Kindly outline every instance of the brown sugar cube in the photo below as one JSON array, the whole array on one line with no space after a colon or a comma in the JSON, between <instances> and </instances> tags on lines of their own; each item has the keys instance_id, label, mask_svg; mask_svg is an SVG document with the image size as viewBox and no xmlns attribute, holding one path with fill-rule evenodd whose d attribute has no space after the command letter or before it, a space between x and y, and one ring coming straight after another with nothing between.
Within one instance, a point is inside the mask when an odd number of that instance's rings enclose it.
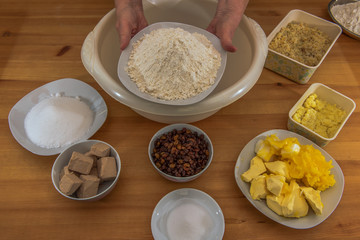
<instances>
[{"instance_id":1,"label":"brown sugar cube","mask_svg":"<svg viewBox=\"0 0 360 240\"><path fill-rule=\"evenodd\" d=\"M93 165L94 160L93 159L92 157L88 157L78 152L73 152L71 158L69 162L69 170L77 172L83 174L89 174L90 171Z\"/></svg>"},{"instance_id":2,"label":"brown sugar cube","mask_svg":"<svg viewBox=\"0 0 360 240\"><path fill-rule=\"evenodd\" d=\"M92 154L98 157L106 157L110 155L110 147L107 145L103 143L97 143L93 145L92 144L90 151Z\"/></svg>"},{"instance_id":3,"label":"brown sugar cube","mask_svg":"<svg viewBox=\"0 0 360 240\"><path fill-rule=\"evenodd\" d=\"M59 189L66 195L70 195L74 193L82 184L83 181L78 177L74 174L66 174L60 179L59 184Z\"/></svg>"},{"instance_id":4,"label":"brown sugar cube","mask_svg":"<svg viewBox=\"0 0 360 240\"><path fill-rule=\"evenodd\" d=\"M94 167L96 167L96 163L98 158L97 156L91 153L91 151L87 152L84 154L84 155L88 157L92 157L94 161L93 166Z\"/></svg>"},{"instance_id":5,"label":"brown sugar cube","mask_svg":"<svg viewBox=\"0 0 360 240\"><path fill-rule=\"evenodd\" d=\"M96 195L98 191L100 180L98 177L91 175L81 175L80 178L83 182L79 188L76 193L78 198L86 198L91 197Z\"/></svg>"},{"instance_id":6,"label":"brown sugar cube","mask_svg":"<svg viewBox=\"0 0 360 240\"><path fill-rule=\"evenodd\" d=\"M103 157L99 159L98 158L97 165L98 171L98 175L101 180L102 181L106 181L115 179L117 174L116 162L114 157Z\"/></svg>"},{"instance_id":7,"label":"brown sugar cube","mask_svg":"<svg viewBox=\"0 0 360 240\"><path fill-rule=\"evenodd\" d=\"M74 174L78 177L80 176L79 173L71 171L71 169L70 171L67 164L60 172L60 176L59 180L60 179L66 174Z\"/></svg>"},{"instance_id":8,"label":"brown sugar cube","mask_svg":"<svg viewBox=\"0 0 360 240\"><path fill-rule=\"evenodd\" d=\"M90 172L89 175L92 175L98 177L98 169L95 167L93 167Z\"/></svg>"}]
</instances>

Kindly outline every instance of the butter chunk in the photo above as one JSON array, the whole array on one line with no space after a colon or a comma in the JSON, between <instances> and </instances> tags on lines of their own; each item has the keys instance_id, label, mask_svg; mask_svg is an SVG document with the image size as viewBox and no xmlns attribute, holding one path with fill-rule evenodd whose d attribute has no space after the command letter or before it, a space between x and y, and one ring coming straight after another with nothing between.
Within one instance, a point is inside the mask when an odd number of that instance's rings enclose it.
<instances>
[{"instance_id":1,"label":"butter chunk","mask_svg":"<svg viewBox=\"0 0 360 240\"><path fill-rule=\"evenodd\" d=\"M98 175L102 182L103 181L107 181L115 179L117 174L116 162L114 157L103 157L99 159L98 158L97 163Z\"/></svg>"},{"instance_id":2,"label":"butter chunk","mask_svg":"<svg viewBox=\"0 0 360 240\"><path fill-rule=\"evenodd\" d=\"M284 199L282 203L282 210L283 216L288 217L294 217L299 218L307 215L308 211L308 205L304 197L301 193L299 185L297 184L295 180L292 180L290 184L289 191L285 194Z\"/></svg>"},{"instance_id":3,"label":"butter chunk","mask_svg":"<svg viewBox=\"0 0 360 240\"><path fill-rule=\"evenodd\" d=\"M76 193L78 198L86 198L91 197L96 195L98 191L100 180L98 177L91 175L80 175L80 178L83 182L79 189L78 189Z\"/></svg>"},{"instance_id":4,"label":"butter chunk","mask_svg":"<svg viewBox=\"0 0 360 240\"><path fill-rule=\"evenodd\" d=\"M60 191L64 193L66 195L72 195L82 184L82 180L74 174L66 174L60 179L59 183L59 187Z\"/></svg>"},{"instance_id":5,"label":"butter chunk","mask_svg":"<svg viewBox=\"0 0 360 240\"><path fill-rule=\"evenodd\" d=\"M110 156L110 150L111 150L109 146L103 143L97 143L93 145L92 144L90 151L90 153L98 157L106 157Z\"/></svg>"},{"instance_id":6,"label":"butter chunk","mask_svg":"<svg viewBox=\"0 0 360 240\"><path fill-rule=\"evenodd\" d=\"M289 172L288 168L286 163L282 161L275 161L271 162L266 162L265 165L268 170L272 173L276 175L280 175L285 177L286 179L290 179Z\"/></svg>"},{"instance_id":7,"label":"butter chunk","mask_svg":"<svg viewBox=\"0 0 360 240\"><path fill-rule=\"evenodd\" d=\"M251 160L250 164L250 168L240 176L246 182L251 182L251 180L265 172L266 172L266 169L262 159L260 157L256 156Z\"/></svg>"},{"instance_id":8,"label":"butter chunk","mask_svg":"<svg viewBox=\"0 0 360 240\"><path fill-rule=\"evenodd\" d=\"M301 190L305 197L305 198L317 216L322 214L323 207L323 204L321 200L320 191L318 190L316 190L311 187L301 187Z\"/></svg>"},{"instance_id":9,"label":"butter chunk","mask_svg":"<svg viewBox=\"0 0 360 240\"><path fill-rule=\"evenodd\" d=\"M266 187L266 181L265 183L266 177L265 175L261 175L256 177L251 181L250 189L250 193L251 197L255 200L265 199L267 194L269 193Z\"/></svg>"},{"instance_id":10,"label":"butter chunk","mask_svg":"<svg viewBox=\"0 0 360 240\"><path fill-rule=\"evenodd\" d=\"M277 196L278 196L281 194L283 187L285 183L285 177L280 175L271 175L266 178L266 186L268 191Z\"/></svg>"},{"instance_id":11,"label":"butter chunk","mask_svg":"<svg viewBox=\"0 0 360 240\"><path fill-rule=\"evenodd\" d=\"M71 158L69 162L69 170L70 170L81 173L82 174L89 174L92 167L93 167L93 163L94 161L92 157L88 157L78 152L73 152Z\"/></svg>"},{"instance_id":12,"label":"butter chunk","mask_svg":"<svg viewBox=\"0 0 360 240\"><path fill-rule=\"evenodd\" d=\"M276 213L281 216L283 215L282 212L282 205L283 197L282 195L278 196L277 196L270 194L266 196L266 201L267 205L270 209Z\"/></svg>"}]
</instances>

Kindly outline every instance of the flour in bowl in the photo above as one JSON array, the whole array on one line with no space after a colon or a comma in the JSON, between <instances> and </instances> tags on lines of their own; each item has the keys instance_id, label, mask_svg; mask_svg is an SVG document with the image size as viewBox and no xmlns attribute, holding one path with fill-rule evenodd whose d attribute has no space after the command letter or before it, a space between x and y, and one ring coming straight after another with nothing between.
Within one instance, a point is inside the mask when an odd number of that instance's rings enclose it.
<instances>
[{"instance_id":1,"label":"flour in bowl","mask_svg":"<svg viewBox=\"0 0 360 240\"><path fill-rule=\"evenodd\" d=\"M214 48L212 44L204 35L197 33L191 33L180 28L164 28L151 31L149 34L145 34L141 39L134 43L133 47L126 70L130 77L136 84L140 91L147 93L156 98L166 100L173 100L186 99L195 96L204 91L213 85L219 68L221 64L221 57L219 52Z\"/></svg>"}]
</instances>

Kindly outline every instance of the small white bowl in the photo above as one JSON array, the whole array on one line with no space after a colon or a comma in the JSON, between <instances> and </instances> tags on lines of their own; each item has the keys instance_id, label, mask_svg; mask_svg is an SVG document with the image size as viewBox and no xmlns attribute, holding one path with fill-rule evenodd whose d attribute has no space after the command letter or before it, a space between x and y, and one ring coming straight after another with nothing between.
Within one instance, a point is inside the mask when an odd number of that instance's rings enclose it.
<instances>
[{"instance_id":1,"label":"small white bowl","mask_svg":"<svg viewBox=\"0 0 360 240\"><path fill-rule=\"evenodd\" d=\"M161 175L167 179L176 182L186 182L191 181L197 178L202 174L204 173L211 163L212 162L213 154L213 147L212 143L210 139L204 131L192 125L179 123L180 124L175 124L169 125L161 129L157 132L155 133L150 142L148 148L148 153L150 161L159 174ZM182 128L185 128L197 133L199 137L200 135L204 135L204 140L207 142L208 146L209 154L208 161L205 167L198 173L194 175L183 177L178 177L165 173L158 168L155 164L153 160L152 154L153 152L155 141L162 135L166 133L170 132L175 129L178 130L184 129Z\"/></svg>"},{"instance_id":2,"label":"small white bowl","mask_svg":"<svg viewBox=\"0 0 360 240\"><path fill-rule=\"evenodd\" d=\"M273 39L279 31L289 23L293 21L304 23L316 28L327 34L331 40L331 44L326 52L322 57L319 63L315 66L309 66L298 61L288 57L273 50L269 48L267 57L265 63L265 67L297 83L302 84L306 84L317 69L321 64L331 49L338 38L341 34L342 30L338 25L303 11L295 9L289 12L284 18L268 36L267 39L269 45Z\"/></svg>"},{"instance_id":3,"label":"small white bowl","mask_svg":"<svg viewBox=\"0 0 360 240\"><path fill-rule=\"evenodd\" d=\"M319 83L313 83L308 89L291 109L289 112L288 123L287 125L288 129L301 135L309 139L314 142L318 145L322 147L326 145L331 141L335 139L341 130L352 113L355 109L356 105L354 101L346 96L330 88L323 84ZM330 138L324 137L317 133L294 120L292 117L299 107L301 107L305 101L312 93L316 93L319 99L321 99L331 104L335 104L346 112L346 116L342 123L339 127L335 134Z\"/></svg>"},{"instance_id":4,"label":"small white bowl","mask_svg":"<svg viewBox=\"0 0 360 240\"><path fill-rule=\"evenodd\" d=\"M101 199L110 193L115 186L118 180L120 173L121 167L121 163L120 158L116 150L110 145L102 141L96 140L84 140L86 141L79 142L72 145L66 149L58 156L53 165L51 175L53 184L55 188L60 194L69 199L75 200L86 201L95 201ZM111 150L110 152L110 156L114 157L116 161L117 169L117 174L115 179L111 181L107 181L100 183L97 195L87 198L79 198L72 196L74 195L69 196L64 194L59 188L60 173L63 168L68 164L72 154L75 151L81 153L85 153L89 151L92 145L97 143L101 143L105 144L109 146Z\"/></svg>"},{"instance_id":5,"label":"small white bowl","mask_svg":"<svg viewBox=\"0 0 360 240\"><path fill-rule=\"evenodd\" d=\"M193 104L202 100L210 94L216 87L220 81L225 70L227 58L227 53L222 47L219 38L213 34L201 28L186 24L174 22L159 22L150 25L139 32L131 39L129 45L126 49L122 51L118 64L118 74L119 78L122 83L129 91L142 98L156 103L171 105L188 105ZM161 29L162 28L180 28L188 32L192 33L196 32L201 34L205 36L213 45L216 50L220 53L221 59L221 64L219 68L213 85L206 90L192 97L186 99L170 100L165 100L154 97L147 93L141 92L134 81L131 80L128 74L125 70L127 66L130 55L132 51L132 45L142 38L145 34L149 34L153 30Z\"/></svg>"},{"instance_id":6,"label":"small white bowl","mask_svg":"<svg viewBox=\"0 0 360 240\"><path fill-rule=\"evenodd\" d=\"M219 240L223 237L225 229L225 223L223 214L221 208L213 198L207 194L199 190L188 188L182 188L169 193L160 200L154 210L152 215L151 222L151 228L154 239L159 240L165 240L169 239L168 235L167 226L167 220L171 211L176 207L184 203L192 203L197 204L204 208L208 213L212 221L213 225L211 229L207 234L206 238L202 239L213 240Z\"/></svg>"},{"instance_id":7,"label":"small white bowl","mask_svg":"<svg viewBox=\"0 0 360 240\"><path fill-rule=\"evenodd\" d=\"M88 132L80 139L78 141L86 140L96 133L98 129L102 126L106 119L108 110L105 102L101 95L91 86L79 80L69 78L65 78L50 82L36 89L29 93L16 103L11 110L8 117L9 126L12 133L17 142L26 149L35 154L45 156L54 155L59 153L68 147L68 145L56 148L46 148L38 146L31 141L27 135L25 130L24 121L27 114L34 106L43 100L57 94L61 94L61 96L68 97L79 98L88 105L93 112L94 120Z\"/></svg>"}]
</instances>

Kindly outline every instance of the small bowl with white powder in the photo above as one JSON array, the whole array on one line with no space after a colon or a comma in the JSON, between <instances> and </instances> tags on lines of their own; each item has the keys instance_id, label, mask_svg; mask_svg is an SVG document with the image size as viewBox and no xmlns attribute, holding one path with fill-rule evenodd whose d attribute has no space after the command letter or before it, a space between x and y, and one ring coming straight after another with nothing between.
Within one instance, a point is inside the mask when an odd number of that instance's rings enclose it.
<instances>
[{"instance_id":1,"label":"small bowl with white powder","mask_svg":"<svg viewBox=\"0 0 360 240\"><path fill-rule=\"evenodd\" d=\"M222 47L219 38L213 34L203 29L190 25L174 22L159 22L150 25L135 35L131 40L128 47L121 53L118 64L118 75L121 82L129 91L142 98L152 102L170 105L186 105L193 104L202 100L208 96L216 87L220 81L225 70L227 57L227 53Z\"/></svg>"},{"instance_id":2,"label":"small bowl with white powder","mask_svg":"<svg viewBox=\"0 0 360 240\"><path fill-rule=\"evenodd\" d=\"M341 26L344 32L349 36L355 39L360 40L360 1L354 0L332 0L328 5L328 11L330 16L334 22Z\"/></svg>"},{"instance_id":3,"label":"small bowl with white powder","mask_svg":"<svg viewBox=\"0 0 360 240\"><path fill-rule=\"evenodd\" d=\"M42 155L54 155L59 153L72 144L89 138L100 128L105 121L107 116L107 106L100 94L93 88L87 84L79 80L67 78L54 81L44 85L34 90L25 96L14 105L9 114L8 118L10 129L15 139L26 149L35 154Z\"/></svg>"},{"instance_id":4,"label":"small bowl with white powder","mask_svg":"<svg viewBox=\"0 0 360 240\"><path fill-rule=\"evenodd\" d=\"M160 200L153 212L151 222L151 228L154 239L161 240L168 240L185 239L200 240L204 239L211 240L219 240L223 238L225 227L224 217L220 207L212 197L206 193L202 191L190 188L182 188L169 193Z\"/></svg>"}]
</instances>

